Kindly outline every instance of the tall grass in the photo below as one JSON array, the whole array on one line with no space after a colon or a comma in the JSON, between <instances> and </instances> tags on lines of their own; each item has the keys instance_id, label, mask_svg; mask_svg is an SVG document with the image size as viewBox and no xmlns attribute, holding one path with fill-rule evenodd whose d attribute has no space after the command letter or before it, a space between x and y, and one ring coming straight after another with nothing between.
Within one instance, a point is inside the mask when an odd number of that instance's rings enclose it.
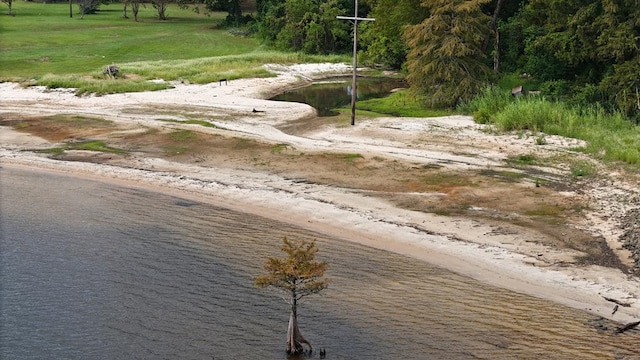
<instances>
[{"instance_id":1,"label":"tall grass","mask_svg":"<svg viewBox=\"0 0 640 360\"><path fill-rule=\"evenodd\" d=\"M483 94L467 104L464 104L458 109L466 113L471 113L480 122L493 124L503 131L524 130L581 139L587 142L586 152L604 159L621 161L631 164L640 165L640 126L635 125L619 113L610 113L597 106L585 107L578 107L559 102L552 102L543 97L531 96L512 98L509 92L495 88L485 90Z\"/></svg>"}]
</instances>

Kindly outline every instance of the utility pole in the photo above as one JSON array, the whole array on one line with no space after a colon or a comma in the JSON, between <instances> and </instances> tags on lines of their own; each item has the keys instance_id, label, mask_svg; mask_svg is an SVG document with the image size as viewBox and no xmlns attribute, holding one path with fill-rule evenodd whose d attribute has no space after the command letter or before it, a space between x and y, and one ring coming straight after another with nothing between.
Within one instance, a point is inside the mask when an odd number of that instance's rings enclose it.
<instances>
[{"instance_id":1,"label":"utility pole","mask_svg":"<svg viewBox=\"0 0 640 360\"><path fill-rule=\"evenodd\" d=\"M351 125L355 125L355 106L357 95L356 76L357 78L357 27L358 21L375 21L375 18L362 18L358 17L358 0L355 0L355 9L353 17L337 16L337 19L346 20L354 20L353 41L353 75L351 93Z\"/></svg>"}]
</instances>

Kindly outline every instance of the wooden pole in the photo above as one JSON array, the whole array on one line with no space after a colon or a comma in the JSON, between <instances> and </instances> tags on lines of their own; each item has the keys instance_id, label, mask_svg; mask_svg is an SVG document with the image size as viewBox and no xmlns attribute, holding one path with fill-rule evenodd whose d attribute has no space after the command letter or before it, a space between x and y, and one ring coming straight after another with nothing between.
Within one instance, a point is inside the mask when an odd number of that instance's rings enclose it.
<instances>
[{"instance_id":1,"label":"wooden pole","mask_svg":"<svg viewBox=\"0 0 640 360\"><path fill-rule=\"evenodd\" d=\"M357 30L358 20L371 21L376 21L372 18L362 18L358 17L358 0L355 0L354 12L354 16L352 17L337 16L338 19L347 20L354 20L353 41L353 73L351 91L351 126L355 125L355 106L357 98L357 84L356 80L357 76Z\"/></svg>"},{"instance_id":2,"label":"wooden pole","mask_svg":"<svg viewBox=\"0 0 640 360\"><path fill-rule=\"evenodd\" d=\"M357 76L357 42L358 4L358 0L355 0L354 26L353 37L353 68L351 96L351 126L355 125L355 105L357 98L357 84L356 80Z\"/></svg>"}]
</instances>

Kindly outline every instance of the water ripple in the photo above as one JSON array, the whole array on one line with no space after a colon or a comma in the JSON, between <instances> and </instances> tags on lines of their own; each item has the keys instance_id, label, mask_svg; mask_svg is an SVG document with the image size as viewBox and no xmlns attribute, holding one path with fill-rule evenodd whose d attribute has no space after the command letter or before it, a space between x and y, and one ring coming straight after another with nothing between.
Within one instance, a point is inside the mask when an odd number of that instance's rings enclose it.
<instances>
[{"instance_id":1,"label":"water ripple","mask_svg":"<svg viewBox=\"0 0 640 360\"><path fill-rule=\"evenodd\" d=\"M284 359L283 345L288 317L287 306L275 292L254 288L252 278L260 273L265 256L277 256L282 235L317 239L321 251L318 257L329 262L330 288L322 295L302 303L299 316L303 333L315 346L328 349L328 359L608 359L636 356L640 336L636 330L616 336L593 327L594 321L613 329L615 325L586 313L532 297L492 287L416 260L332 238L280 223L212 206L140 190L28 171L3 169L1 268L0 359L64 358L69 359L146 359L167 358L200 359Z\"/></svg>"}]
</instances>

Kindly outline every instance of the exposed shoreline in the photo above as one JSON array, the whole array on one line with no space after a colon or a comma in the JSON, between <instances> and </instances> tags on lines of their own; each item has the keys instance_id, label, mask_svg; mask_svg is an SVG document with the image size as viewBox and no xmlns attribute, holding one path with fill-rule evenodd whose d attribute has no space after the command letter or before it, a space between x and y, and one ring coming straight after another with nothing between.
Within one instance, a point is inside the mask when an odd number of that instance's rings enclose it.
<instances>
[{"instance_id":1,"label":"exposed shoreline","mask_svg":"<svg viewBox=\"0 0 640 360\"><path fill-rule=\"evenodd\" d=\"M494 227L476 220L401 209L389 202L359 190L298 181L290 177L247 169L204 166L174 162L156 158L135 157L119 164L100 164L88 162L62 161L22 150L51 146L49 142L1 126L0 165L61 172L102 181L111 181L176 195L290 223L339 238L413 257L499 287L547 299L623 323L640 319L640 280L616 269L593 265L583 266L563 263L563 259L577 256L573 250L552 248L534 241L540 234L524 229L517 233L497 233ZM160 106L198 107L210 114L221 115L214 129L199 129L204 132L245 137L276 143L284 142L304 151L339 151L391 157L404 161L426 164L447 163L452 167L467 168L497 166L506 157L504 148L521 146L516 136L488 135L469 118L461 116L430 119L407 119L389 118L359 121L354 128L327 127L302 136L283 133L276 126L314 115L313 109L306 105L267 101L260 99L314 76L347 71L348 66L311 65L296 67L271 67L279 72L278 78L237 80L226 86L177 84L175 89L154 93L126 94L80 98L63 91L48 92L35 88L21 89L15 84L0 84L0 114L44 115L65 113L97 116L123 123L158 127L157 112L144 110ZM600 232L613 247L621 230L616 230L614 212L631 210L634 204L619 204L616 209L606 208L604 198L585 217L584 226ZM426 131L454 133L461 143L439 149L416 147L412 135ZM465 146L469 139L482 143L494 143L494 148L487 145L472 156L451 150ZM549 137L549 148L559 152L576 144L573 140ZM610 187L616 191L630 191L620 196L634 195L634 187L621 182L591 189L598 192ZM631 304L612 314L613 303L605 297ZM251 109L265 111L257 116ZM544 254L546 261L541 261L539 254Z\"/></svg>"}]
</instances>

